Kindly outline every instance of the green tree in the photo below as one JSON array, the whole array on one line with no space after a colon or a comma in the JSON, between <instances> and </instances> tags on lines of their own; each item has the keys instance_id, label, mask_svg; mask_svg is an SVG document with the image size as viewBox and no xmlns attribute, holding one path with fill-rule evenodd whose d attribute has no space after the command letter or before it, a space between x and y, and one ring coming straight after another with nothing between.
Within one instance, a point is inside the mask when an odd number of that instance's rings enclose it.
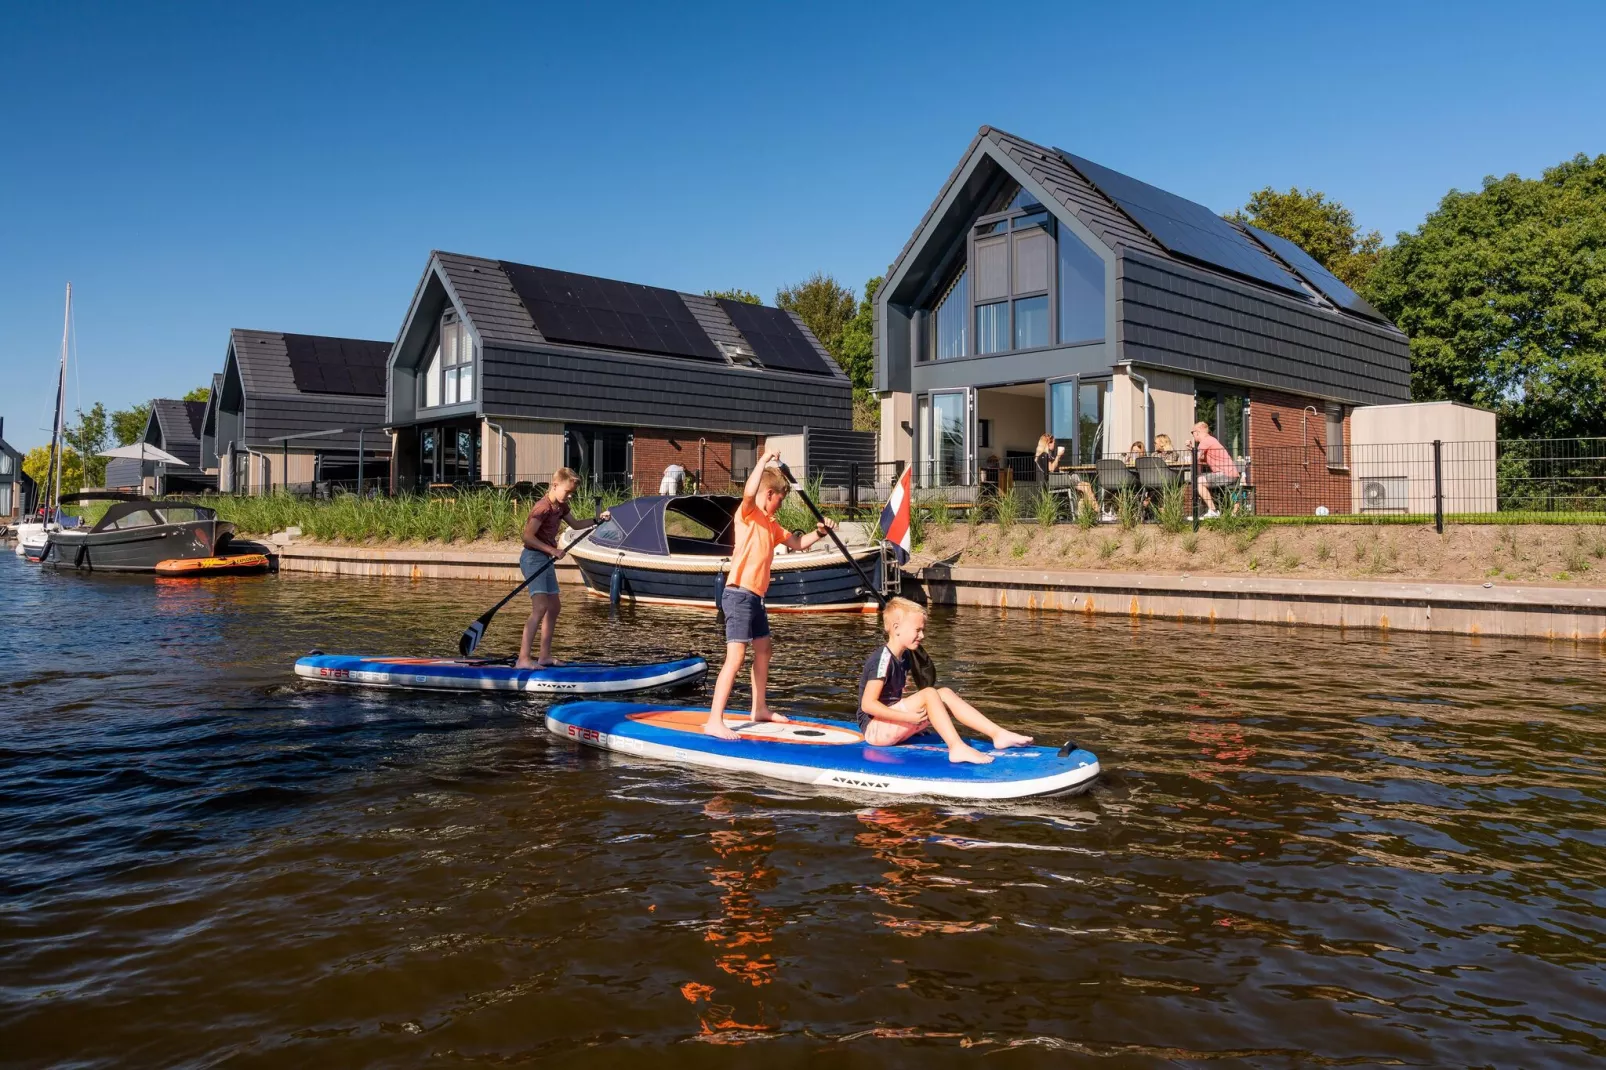
<instances>
[{"instance_id":1,"label":"green tree","mask_svg":"<svg viewBox=\"0 0 1606 1070\"><path fill-rule=\"evenodd\" d=\"M873 378L873 342L875 297L883 280L880 275L867 280L856 312L842 329L840 353L838 359L854 385L854 427L861 430L876 430L879 425L879 408L871 389Z\"/></svg>"},{"instance_id":2,"label":"green tree","mask_svg":"<svg viewBox=\"0 0 1606 1070\"><path fill-rule=\"evenodd\" d=\"M118 445L129 445L139 440L143 434L149 418L150 410L149 403L115 411L110 415L112 430Z\"/></svg>"},{"instance_id":3,"label":"green tree","mask_svg":"<svg viewBox=\"0 0 1606 1070\"><path fill-rule=\"evenodd\" d=\"M1228 218L1248 223L1294 242L1345 283L1358 291L1377 263L1383 247L1382 236L1375 230L1361 235L1351 211L1318 190L1290 188L1287 192L1279 192L1268 186L1252 194L1244 208L1231 214Z\"/></svg>"},{"instance_id":4,"label":"green tree","mask_svg":"<svg viewBox=\"0 0 1606 1070\"><path fill-rule=\"evenodd\" d=\"M96 401L89 412L78 411L76 424L67 429L64 436L68 444L82 458L83 484L89 486L103 486L108 459L97 455L107 448L110 433L107 413L102 403Z\"/></svg>"},{"instance_id":5,"label":"green tree","mask_svg":"<svg viewBox=\"0 0 1606 1070\"><path fill-rule=\"evenodd\" d=\"M193 389L183 395L182 400L189 402L205 402L209 400L210 394L210 387L204 385Z\"/></svg>"},{"instance_id":6,"label":"green tree","mask_svg":"<svg viewBox=\"0 0 1606 1070\"><path fill-rule=\"evenodd\" d=\"M777 292L775 304L779 307L796 313L843 369L848 370L842 355L842 337L845 326L855 315L859 304L851 288L844 287L828 274L816 272L809 278L793 286L784 288Z\"/></svg>"},{"instance_id":7,"label":"green tree","mask_svg":"<svg viewBox=\"0 0 1606 1070\"><path fill-rule=\"evenodd\" d=\"M41 501L51 480L52 458L49 446L38 446L30 450L25 456L23 462L23 471L37 483ZM62 483L60 494L76 493L84 486L81 459L77 451L70 446L64 446L62 454Z\"/></svg>"},{"instance_id":8,"label":"green tree","mask_svg":"<svg viewBox=\"0 0 1606 1070\"><path fill-rule=\"evenodd\" d=\"M724 299L756 305L762 305L762 299L752 292L737 288L725 290L704 290L705 296L720 299Z\"/></svg>"},{"instance_id":9,"label":"green tree","mask_svg":"<svg viewBox=\"0 0 1606 1070\"><path fill-rule=\"evenodd\" d=\"M1561 437L1606 435L1606 157L1580 154L1532 179L1487 177L1478 192L1451 191L1414 233L1401 233L1368 280L1364 295L1410 337L1415 400L1459 400L1498 412L1502 437Z\"/></svg>"}]
</instances>

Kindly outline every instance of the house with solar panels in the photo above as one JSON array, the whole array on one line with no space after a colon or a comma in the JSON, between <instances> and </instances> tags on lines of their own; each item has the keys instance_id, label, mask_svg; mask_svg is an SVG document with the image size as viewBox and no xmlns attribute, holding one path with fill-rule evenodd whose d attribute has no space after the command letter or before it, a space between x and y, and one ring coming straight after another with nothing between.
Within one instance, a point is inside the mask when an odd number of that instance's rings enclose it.
<instances>
[{"instance_id":1,"label":"house with solar panels","mask_svg":"<svg viewBox=\"0 0 1606 1070\"><path fill-rule=\"evenodd\" d=\"M208 475L200 466L200 426L208 403L159 398L150 400L147 421L140 440L170 454L184 463L180 466L128 458L115 458L109 461L104 479L107 489L152 493L179 493L212 491L216 488L215 473Z\"/></svg>"},{"instance_id":2,"label":"house with solar panels","mask_svg":"<svg viewBox=\"0 0 1606 1070\"><path fill-rule=\"evenodd\" d=\"M877 295L875 387L881 400L881 460L913 461L927 485L974 485L991 464L1035 479L1030 459L1040 435L1049 431L1067 450L1067 462L1086 467L1139 441L1152 452L1157 434L1180 446L1199 419L1240 459L1278 447L1317 447L1333 461L1332 492L1347 497L1349 478L1340 470L1351 412L1359 406L1410 401L1410 365L1406 336L1296 245L1079 156L983 126L898 255Z\"/></svg>"},{"instance_id":3,"label":"house with solar panels","mask_svg":"<svg viewBox=\"0 0 1606 1070\"><path fill-rule=\"evenodd\" d=\"M389 476L390 439L385 432L385 375L391 344L383 341L237 329L231 330L223 368L197 434L199 452L209 439L223 492L254 493L288 488L302 493L322 485L365 480Z\"/></svg>"},{"instance_id":4,"label":"house with solar panels","mask_svg":"<svg viewBox=\"0 0 1606 1070\"><path fill-rule=\"evenodd\" d=\"M851 382L797 316L784 310L523 264L436 251L431 255L391 354L386 422L394 431L394 489L407 492L435 485L544 483L564 464L593 482L651 492L677 466L707 489L723 489L749 471L770 436L851 434Z\"/></svg>"},{"instance_id":5,"label":"house with solar panels","mask_svg":"<svg viewBox=\"0 0 1606 1070\"><path fill-rule=\"evenodd\" d=\"M17 520L30 510L32 480L22 471L23 453L6 443L3 435L3 418L0 418L0 524L8 524Z\"/></svg>"},{"instance_id":6,"label":"house with solar panels","mask_svg":"<svg viewBox=\"0 0 1606 1070\"><path fill-rule=\"evenodd\" d=\"M217 421L217 408L222 389L223 373L214 373L211 378L210 389L203 414L200 435L200 460L201 470L215 478L218 474L219 466L216 435Z\"/></svg>"}]
</instances>

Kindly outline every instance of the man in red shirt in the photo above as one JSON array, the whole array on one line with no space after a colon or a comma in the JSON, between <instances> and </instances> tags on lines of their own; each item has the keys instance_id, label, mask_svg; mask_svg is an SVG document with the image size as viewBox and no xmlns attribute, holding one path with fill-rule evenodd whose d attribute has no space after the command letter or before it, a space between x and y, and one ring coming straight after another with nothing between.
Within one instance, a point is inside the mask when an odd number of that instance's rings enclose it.
<instances>
[{"instance_id":1,"label":"man in red shirt","mask_svg":"<svg viewBox=\"0 0 1606 1070\"><path fill-rule=\"evenodd\" d=\"M1195 424L1191 433L1191 441L1199 452L1200 475L1198 482L1198 492L1207 506L1206 519L1220 516L1210 491L1212 487L1220 488L1232 485L1240 480L1240 473L1229 452L1210 432L1209 425L1202 421Z\"/></svg>"}]
</instances>

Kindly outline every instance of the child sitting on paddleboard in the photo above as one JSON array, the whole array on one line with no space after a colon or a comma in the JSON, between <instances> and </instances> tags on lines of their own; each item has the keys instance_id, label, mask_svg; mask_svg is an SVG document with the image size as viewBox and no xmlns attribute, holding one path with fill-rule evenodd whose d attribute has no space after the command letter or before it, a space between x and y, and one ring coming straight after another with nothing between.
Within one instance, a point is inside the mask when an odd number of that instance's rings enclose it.
<instances>
[{"instance_id":1,"label":"child sitting on paddleboard","mask_svg":"<svg viewBox=\"0 0 1606 1070\"><path fill-rule=\"evenodd\" d=\"M530 583L531 613L524 626L519 653L514 668L527 669L556 665L556 661L551 655L551 644L560 608L560 598L555 565L567 551L558 545L560 525L567 520L570 527L582 531L594 527L598 520L582 521L574 517L568 504L579 483L579 476L569 467L560 467L554 474L547 491L530 510L522 532L523 549L520 559L521 572L527 581L544 565L546 570ZM531 648L538 627L540 631L539 657L532 661ZM607 520L610 514L604 509L598 519Z\"/></svg>"},{"instance_id":2,"label":"child sitting on paddleboard","mask_svg":"<svg viewBox=\"0 0 1606 1070\"><path fill-rule=\"evenodd\" d=\"M744 485L742 501L735 513L734 551L720 605L726 616L726 656L715 685L712 706L703 732L708 735L733 741L740 736L724 723L723 714L750 644L753 648L752 683L752 720L786 722L785 716L771 713L767 707L766 688L771 652L771 634L763 600L769 586L771 566L776 547L782 544L795 551L807 550L824 537L832 522L817 523L815 532L800 536L789 533L773 518L792 489L788 479L772 464L781 461L778 451L770 451L761 458Z\"/></svg>"},{"instance_id":3,"label":"child sitting on paddleboard","mask_svg":"<svg viewBox=\"0 0 1606 1070\"><path fill-rule=\"evenodd\" d=\"M966 743L957 732L955 721L989 737L995 749L1029 745L1033 739L999 727L947 688L928 687L910 692L907 686L912 665L910 651L919 647L924 637L925 611L915 603L900 597L889 599L882 615L887 642L867 658L859 682L859 724L867 744L879 747L892 747L932 729L948 747L950 762L986 764L994 759Z\"/></svg>"}]
</instances>

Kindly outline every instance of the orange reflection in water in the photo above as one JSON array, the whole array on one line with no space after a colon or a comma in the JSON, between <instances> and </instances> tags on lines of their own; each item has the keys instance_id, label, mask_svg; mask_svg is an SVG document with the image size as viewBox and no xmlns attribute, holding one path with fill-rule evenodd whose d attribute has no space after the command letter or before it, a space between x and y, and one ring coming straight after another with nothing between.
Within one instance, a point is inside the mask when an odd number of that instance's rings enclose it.
<instances>
[{"instance_id":1,"label":"orange reflection in water","mask_svg":"<svg viewBox=\"0 0 1606 1070\"><path fill-rule=\"evenodd\" d=\"M717 795L704 807L704 816L727 825L711 830L710 843L719 860L709 868L712 884L719 889L720 916L706 932L704 939L719 950L713 963L726 974L750 988L758 990L774 981L778 968L771 945L783 917L781 910L761 905L758 894L774 887L777 871L768 863L776 842L776 829L768 819L739 816L729 800ZM716 1043L739 1044L776 1028L761 1000L756 1004L756 1022L739 1021L735 1005L714 1002L715 986L689 982L681 986L681 995L693 1004L703 1004L699 1014L702 1039Z\"/></svg>"},{"instance_id":2,"label":"orange reflection in water","mask_svg":"<svg viewBox=\"0 0 1606 1070\"><path fill-rule=\"evenodd\" d=\"M940 864L927 856L926 849L932 842L942 840L942 829L962 819L930 807L880 808L861 811L857 816L864 829L855 838L857 844L868 849L879 859L893 867L884 875L885 883L868 889L889 907L904 910L914 910L916 898L928 887L966 882L948 878L937 881ZM981 931L992 928L992 923L910 918L887 912L877 912L878 923L902 935L914 937L931 934L950 934Z\"/></svg>"}]
</instances>

